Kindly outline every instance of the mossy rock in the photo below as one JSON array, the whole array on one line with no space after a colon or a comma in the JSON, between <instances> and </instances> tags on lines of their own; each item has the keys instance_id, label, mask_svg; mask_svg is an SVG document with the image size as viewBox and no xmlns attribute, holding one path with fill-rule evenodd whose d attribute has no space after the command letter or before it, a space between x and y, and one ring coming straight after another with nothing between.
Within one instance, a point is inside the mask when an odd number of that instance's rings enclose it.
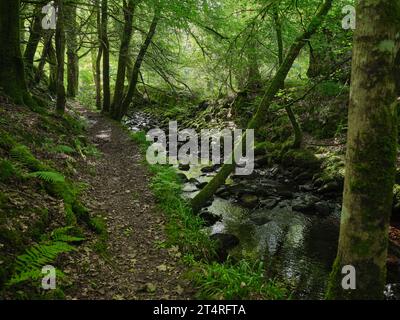
<instances>
[{"instance_id":1,"label":"mossy rock","mask_svg":"<svg viewBox=\"0 0 400 320\"><path fill-rule=\"evenodd\" d=\"M316 157L312 151L304 149L298 149L294 150L289 150L282 155L282 164L287 167L298 167L316 171L320 168L321 164L321 160Z\"/></svg>"}]
</instances>

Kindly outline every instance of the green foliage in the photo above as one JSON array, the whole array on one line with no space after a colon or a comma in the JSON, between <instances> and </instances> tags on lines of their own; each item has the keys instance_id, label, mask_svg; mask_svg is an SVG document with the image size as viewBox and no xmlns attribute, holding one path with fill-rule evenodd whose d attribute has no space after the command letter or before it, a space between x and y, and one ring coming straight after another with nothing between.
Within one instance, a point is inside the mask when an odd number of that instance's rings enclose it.
<instances>
[{"instance_id":1,"label":"green foliage","mask_svg":"<svg viewBox=\"0 0 400 320\"><path fill-rule=\"evenodd\" d=\"M330 81L325 81L321 83L316 87L316 91L322 95L330 97L332 97L340 95L346 87L343 85L337 82L329 80Z\"/></svg>"},{"instance_id":2,"label":"green foliage","mask_svg":"<svg viewBox=\"0 0 400 320\"><path fill-rule=\"evenodd\" d=\"M203 222L201 218L193 214L190 206L187 201L181 197L181 184L175 170L171 167L154 165L151 169L155 175L152 180L151 187L159 203L160 207L169 219L167 229L170 243L179 246L184 253L190 252L195 254L200 257L209 257L213 255L213 244L206 234L201 231L203 227Z\"/></svg>"},{"instance_id":3,"label":"green foliage","mask_svg":"<svg viewBox=\"0 0 400 320\"><path fill-rule=\"evenodd\" d=\"M13 147L10 152L11 157L15 159L32 170L37 171L47 171L48 167L46 165L42 164L42 162L35 158L35 157L31 152L27 146L19 144Z\"/></svg>"},{"instance_id":4,"label":"green foliage","mask_svg":"<svg viewBox=\"0 0 400 320\"><path fill-rule=\"evenodd\" d=\"M61 153L70 154L75 153L75 150L69 146L65 145L58 145L51 149L51 152L57 153Z\"/></svg>"},{"instance_id":5,"label":"green foliage","mask_svg":"<svg viewBox=\"0 0 400 320\"><path fill-rule=\"evenodd\" d=\"M198 289L197 296L200 299L271 299L275 300L287 298L287 291L272 280L268 280L264 278L264 266L262 262L251 263L247 261L242 260L235 264L228 262L221 264L216 262L209 264L198 264L190 274L191 278Z\"/></svg>"},{"instance_id":6,"label":"green foliage","mask_svg":"<svg viewBox=\"0 0 400 320\"><path fill-rule=\"evenodd\" d=\"M45 265L53 263L55 261L59 254L69 252L76 249L74 247L65 242L57 241L55 242L43 243L34 245L26 250L25 253L17 257L16 262L15 272L7 284L10 285L14 285L30 280L34 281L43 278L42 269Z\"/></svg>"},{"instance_id":7,"label":"green foliage","mask_svg":"<svg viewBox=\"0 0 400 320\"><path fill-rule=\"evenodd\" d=\"M0 129L0 147L5 149L6 150L10 150L16 143L14 139L12 138L10 134Z\"/></svg>"},{"instance_id":8,"label":"green foliage","mask_svg":"<svg viewBox=\"0 0 400 320\"><path fill-rule=\"evenodd\" d=\"M72 226L67 226L65 227L61 227L56 229L51 232L51 236L50 236L53 241L60 242L68 242L66 243L81 242L85 240L85 238L84 237L73 235L73 233L76 233L76 228Z\"/></svg>"},{"instance_id":9,"label":"green foliage","mask_svg":"<svg viewBox=\"0 0 400 320\"><path fill-rule=\"evenodd\" d=\"M66 181L65 180L64 176L57 172L47 171L36 171L38 172L34 172L27 175L29 177L38 178L48 183L63 183Z\"/></svg>"},{"instance_id":10,"label":"green foliage","mask_svg":"<svg viewBox=\"0 0 400 320\"><path fill-rule=\"evenodd\" d=\"M19 176L20 174L19 170L15 167L11 161L5 159L1 159L0 157L0 182L2 181L6 181L10 178L16 175Z\"/></svg>"},{"instance_id":11,"label":"green foliage","mask_svg":"<svg viewBox=\"0 0 400 320\"><path fill-rule=\"evenodd\" d=\"M91 218L89 224L92 230L96 232L97 234L102 235L106 234L107 232L107 227L103 217L99 216Z\"/></svg>"}]
</instances>

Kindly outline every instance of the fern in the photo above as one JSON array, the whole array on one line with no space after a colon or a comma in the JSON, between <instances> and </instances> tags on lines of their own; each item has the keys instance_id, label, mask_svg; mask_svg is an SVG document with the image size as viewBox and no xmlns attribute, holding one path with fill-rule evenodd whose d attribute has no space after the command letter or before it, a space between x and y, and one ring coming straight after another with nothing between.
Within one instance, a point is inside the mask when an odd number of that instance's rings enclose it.
<instances>
[{"instance_id":1,"label":"fern","mask_svg":"<svg viewBox=\"0 0 400 320\"><path fill-rule=\"evenodd\" d=\"M47 171L36 171L38 172L34 172L27 175L29 177L38 178L48 183L55 183L59 182L61 183L65 182L65 180L64 176L57 172Z\"/></svg>"},{"instance_id":2,"label":"fern","mask_svg":"<svg viewBox=\"0 0 400 320\"><path fill-rule=\"evenodd\" d=\"M15 285L24 282L28 280L37 280L43 277L42 271L42 267L55 261L59 254L69 252L77 249L65 242L57 241L56 242L46 243L37 244L27 249L25 253L17 257L16 264L15 272L11 279L6 283L9 285ZM59 275L63 274L59 272Z\"/></svg>"},{"instance_id":3,"label":"fern","mask_svg":"<svg viewBox=\"0 0 400 320\"><path fill-rule=\"evenodd\" d=\"M23 145L15 145L10 152L11 157L12 157L28 167L28 169L45 171L47 167L43 164L37 159L36 159L27 146Z\"/></svg>"},{"instance_id":4,"label":"fern","mask_svg":"<svg viewBox=\"0 0 400 320\"><path fill-rule=\"evenodd\" d=\"M75 153L75 151L72 147L65 145L58 145L50 149L51 152L60 153L70 154Z\"/></svg>"},{"instance_id":5,"label":"fern","mask_svg":"<svg viewBox=\"0 0 400 320\"><path fill-rule=\"evenodd\" d=\"M80 242L84 240L85 240L85 238L71 235L69 234L68 233L73 230L74 227L72 226L68 226L66 227L58 228L52 231L51 235L51 239L54 241L59 242L59 241L66 242Z\"/></svg>"}]
</instances>

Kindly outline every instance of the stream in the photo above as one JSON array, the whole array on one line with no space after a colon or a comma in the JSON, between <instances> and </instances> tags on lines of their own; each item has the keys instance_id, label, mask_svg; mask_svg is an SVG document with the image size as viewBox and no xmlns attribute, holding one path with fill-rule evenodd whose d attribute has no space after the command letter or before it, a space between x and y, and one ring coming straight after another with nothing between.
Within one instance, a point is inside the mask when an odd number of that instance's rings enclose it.
<instances>
[{"instance_id":1,"label":"stream","mask_svg":"<svg viewBox=\"0 0 400 320\"><path fill-rule=\"evenodd\" d=\"M250 176L231 176L224 186L219 189L213 199L200 213L206 222L205 230L210 236L220 240L227 254L236 259L255 258L264 261L267 274L271 278L282 281L291 289L293 299L323 299L326 289L327 281L336 255L340 221L341 200L338 194L312 184L310 174L296 168L284 168L277 165L268 168L258 165ZM220 166L206 166L200 165L175 166L184 183L183 196L192 199L218 171ZM155 124L147 115L137 112L125 123L132 131L147 130ZM392 284L387 287L386 297L392 299L398 298L397 285ZM388 274L388 283L399 283L399 273Z\"/></svg>"}]
</instances>

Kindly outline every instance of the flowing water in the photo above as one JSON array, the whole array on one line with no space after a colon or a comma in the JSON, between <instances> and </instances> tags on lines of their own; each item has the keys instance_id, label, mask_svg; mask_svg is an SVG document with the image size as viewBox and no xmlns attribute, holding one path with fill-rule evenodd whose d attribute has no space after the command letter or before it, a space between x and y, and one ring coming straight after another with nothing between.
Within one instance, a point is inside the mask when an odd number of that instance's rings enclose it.
<instances>
[{"instance_id":1,"label":"flowing water","mask_svg":"<svg viewBox=\"0 0 400 320\"><path fill-rule=\"evenodd\" d=\"M327 280L336 254L339 230L340 214L340 198L321 195L310 185L301 185L295 182L292 175L283 168L277 167L262 169L256 169L252 177L228 180L221 196L215 196L205 211L219 218L218 221L207 227L205 231L211 235L216 234L227 234L235 236L239 241L237 246L229 250L229 254L237 259L248 258L263 259L268 276L282 281L291 288L293 299L322 299L326 290ZM179 170L181 175L185 177L186 182L183 189L183 197L192 198L199 192L200 184L208 181L216 174L215 170L202 171L203 165L191 165L189 169ZM127 124L133 131L149 129L154 123L151 118L140 113L136 113ZM256 199L249 205L241 201L241 197L249 195ZM390 274L389 282L399 282L399 273ZM395 283L387 287L393 292L400 289ZM390 297L394 299L398 297L398 293Z\"/></svg>"}]
</instances>

